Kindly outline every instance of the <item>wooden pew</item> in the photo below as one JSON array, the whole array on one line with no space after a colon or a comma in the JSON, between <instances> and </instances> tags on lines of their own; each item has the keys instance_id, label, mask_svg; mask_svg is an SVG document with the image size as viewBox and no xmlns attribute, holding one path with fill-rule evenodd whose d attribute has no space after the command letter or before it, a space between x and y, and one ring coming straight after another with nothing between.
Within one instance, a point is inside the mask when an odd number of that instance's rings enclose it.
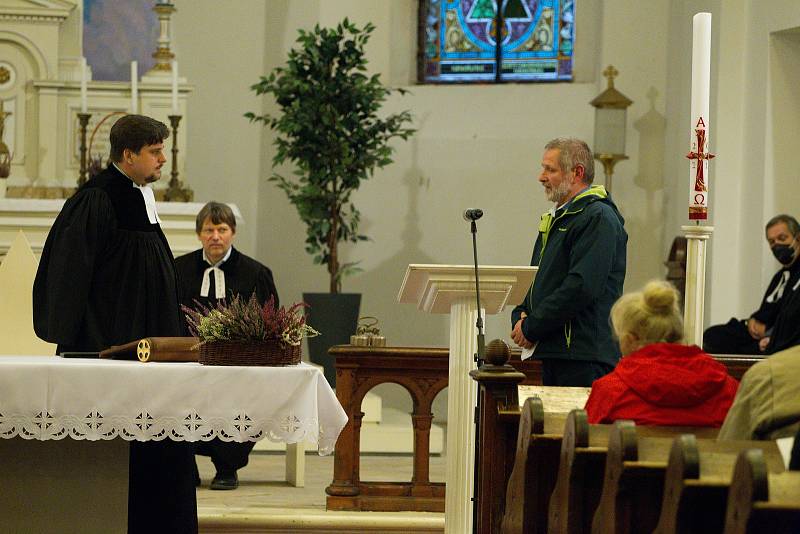
<instances>
[{"instance_id":1,"label":"wooden pew","mask_svg":"<svg viewBox=\"0 0 800 534\"><path fill-rule=\"evenodd\" d=\"M656 526L660 515L665 474L670 450L674 437L692 431L702 438L699 443L712 445L718 432L717 428L663 427L636 426L632 421L616 421L609 435L608 446L602 493L599 504L593 518L591 532L596 533L619 533L652 532Z\"/></svg>"},{"instance_id":2,"label":"wooden pew","mask_svg":"<svg viewBox=\"0 0 800 534\"><path fill-rule=\"evenodd\" d=\"M591 527L591 520L598 503L602 487L610 425L589 425L585 410L573 410L568 416L566 421L559 460L557 481L549 502L548 532L560 534L574 534L588 532Z\"/></svg>"},{"instance_id":3,"label":"wooden pew","mask_svg":"<svg viewBox=\"0 0 800 534\"><path fill-rule=\"evenodd\" d=\"M555 485L562 438L561 434L565 420L562 414L546 415L541 398L532 397L525 400L521 412L514 463L507 487L505 505L501 531L505 534L519 534L523 533L544 534L547 530L546 519L549 499Z\"/></svg>"},{"instance_id":4,"label":"wooden pew","mask_svg":"<svg viewBox=\"0 0 800 534\"><path fill-rule=\"evenodd\" d=\"M589 425L586 413L582 410L574 410L569 416L565 426L560 459L558 479L550 501L549 510L548 531L556 533L581 533L591 531L594 517L605 491L608 500L605 480L609 473L608 463L621 456L631 459L638 459L637 453L659 458L661 471L660 482L663 482L663 476L672 439L688 431L697 432L705 438L715 438L719 430L712 428L654 426L636 426L630 421L618 422L613 425ZM655 486L657 497L651 504L656 510L660 504L660 487L657 480ZM657 514L650 520L651 530L658 518ZM595 532L607 532L607 526L603 525Z\"/></svg>"},{"instance_id":5,"label":"wooden pew","mask_svg":"<svg viewBox=\"0 0 800 534\"><path fill-rule=\"evenodd\" d=\"M475 497L475 506L477 511L476 528L479 534L499 532L502 524L504 529L515 528L504 532L540 532L540 530L522 530L522 524L528 525L527 519L506 508L505 503L512 490L507 485L512 470L520 420L520 407L517 403L516 384L511 384L512 377L516 383L541 384L541 362L531 359L519 361L519 351L511 351L506 347L491 357L487 351L487 364L469 374L478 382L480 403L478 439L480 444L476 459L477 463L476 474L478 481ZM764 357L759 356L733 357L724 356L714 356L727 366L730 374L739 378L746 368ZM366 354L362 365L374 365L380 354ZM346 439L340 437L336 450L347 449ZM512 514L514 521L503 519L507 512ZM514 376L514 369L523 373ZM538 522L546 524L546 517ZM520 395L525 385L520 388Z\"/></svg>"},{"instance_id":6,"label":"wooden pew","mask_svg":"<svg viewBox=\"0 0 800 534\"><path fill-rule=\"evenodd\" d=\"M728 501L725 522L725 534L755 534L765 532L772 534L795 534L800 532L800 472L768 473L763 451L756 449L740 452L734 468L733 478L728 495Z\"/></svg>"},{"instance_id":7,"label":"wooden pew","mask_svg":"<svg viewBox=\"0 0 800 534\"><path fill-rule=\"evenodd\" d=\"M727 498L737 456L740 452L750 449L759 449L763 451L766 467L769 472L779 473L784 471L784 462L774 441L724 441L708 443L703 447L698 447L698 440L692 435L682 435L673 442L665 475L664 492L659 521L654 534L723 532Z\"/></svg>"}]
</instances>

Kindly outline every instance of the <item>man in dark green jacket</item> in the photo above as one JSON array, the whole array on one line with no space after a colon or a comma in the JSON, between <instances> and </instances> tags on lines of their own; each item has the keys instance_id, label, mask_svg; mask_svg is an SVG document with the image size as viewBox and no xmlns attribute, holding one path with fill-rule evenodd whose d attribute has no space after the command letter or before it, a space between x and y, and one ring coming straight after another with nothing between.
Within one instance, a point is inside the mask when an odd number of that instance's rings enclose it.
<instances>
[{"instance_id":1,"label":"man in dark green jacket","mask_svg":"<svg viewBox=\"0 0 800 534\"><path fill-rule=\"evenodd\" d=\"M603 186L593 186L594 170L593 154L584 141L560 138L549 142L545 147L539 181L544 186L547 199L555 203L555 207L542 216L531 263L540 267L525 300L512 311L512 339L523 348L532 349L535 357L542 360L544 385L567 386L590 386L593 381L613 370L620 356L619 349L612 335L609 319L610 307L621 295L626 269L627 234L624 229L624 220Z\"/></svg>"}]
</instances>

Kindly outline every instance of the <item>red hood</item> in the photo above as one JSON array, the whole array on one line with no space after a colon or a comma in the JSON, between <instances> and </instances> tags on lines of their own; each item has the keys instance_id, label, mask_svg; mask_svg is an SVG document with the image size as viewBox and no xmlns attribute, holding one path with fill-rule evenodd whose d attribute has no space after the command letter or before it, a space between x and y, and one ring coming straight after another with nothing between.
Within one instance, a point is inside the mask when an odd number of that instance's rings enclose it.
<instances>
[{"instance_id":1,"label":"red hood","mask_svg":"<svg viewBox=\"0 0 800 534\"><path fill-rule=\"evenodd\" d=\"M615 374L631 389L650 404L662 407L672 407L683 408L699 405L718 393L724 385L728 374L725 366L714 360L698 347L666 343L657 343L645 347L621 359L615 370Z\"/></svg>"}]
</instances>

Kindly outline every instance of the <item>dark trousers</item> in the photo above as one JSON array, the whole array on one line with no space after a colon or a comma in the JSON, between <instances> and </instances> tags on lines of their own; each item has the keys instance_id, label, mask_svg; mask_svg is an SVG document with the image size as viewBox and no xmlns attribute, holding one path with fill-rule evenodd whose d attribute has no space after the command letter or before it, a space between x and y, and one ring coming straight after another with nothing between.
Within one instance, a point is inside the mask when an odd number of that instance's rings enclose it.
<instances>
[{"instance_id":1,"label":"dark trousers","mask_svg":"<svg viewBox=\"0 0 800 534\"><path fill-rule=\"evenodd\" d=\"M247 465L249 454L256 443L251 441L241 443L237 442L225 442L218 438L205 442L200 442L196 444L196 454L198 454L210 457L218 473L226 473L234 472Z\"/></svg>"},{"instance_id":2,"label":"dark trousers","mask_svg":"<svg viewBox=\"0 0 800 534\"><path fill-rule=\"evenodd\" d=\"M164 532L186 534L196 534L198 530L196 495L193 473L194 467L194 443L178 442L166 439L162 441L131 442L130 449L128 511L128 534L150 534Z\"/></svg>"},{"instance_id":3,"label":"dark trousers","mask_svg":"<svg viewBox=\"0 0 800 534\"><path fill-rule=\"evenodd\" d=\"M800 432L799 430L795 437L792 450L790 456L789 470L800 471Z\"/></svg>"},{"instance_id":4,"label":"dark trousers","mask_svg":"<svg viewBox=\"0 0 800 534\"><path fill-rule=\"evenodd\" d=\"M587 387L591 387L593 381L613 371L614 367L606 363L590 361L548 358L542 360L543 381L543 385L548 386Z\"/></svg>"},{"instance_id":5,"label":"dark trousers","mask_svg":"<svg viewBox=\"0 0 800 534\"><path fill-rule=\"evenodd\" d=\"M708 353L715 354L761 354L759 347L759 341L752 338L749 333L745 321L733 318L728 323L720 325L714 325L705 330L703 337L703 350Z\"/></svg>"}]
</instances>

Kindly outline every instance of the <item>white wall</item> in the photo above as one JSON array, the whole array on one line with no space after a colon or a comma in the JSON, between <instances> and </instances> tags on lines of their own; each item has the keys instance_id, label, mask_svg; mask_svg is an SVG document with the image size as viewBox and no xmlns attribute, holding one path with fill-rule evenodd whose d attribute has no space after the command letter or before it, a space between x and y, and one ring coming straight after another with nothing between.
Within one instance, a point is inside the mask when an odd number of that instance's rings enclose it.
<instances>
[{"instance_id":1,"label":"white wall","mask_svg":"<svg viewBox=\"0 0 800 534\"><path fill-rule=\"evenodd\" d=\"M634 102L627 110L627 153L631 159L617 163L612 183L612 195L626 220L625 226L629 236L626 290L639 290L649 279L665 277L665 269L663 265L672 237L664 228L665 200L670 182L673 178L664 174L666 130L668 121L666 116L667 50L671 46L667 27L669 1L665 0L650 0L644 9L642 2L635 0L616 0L604 2L598 73L611 63L620 73L615 82L616 87ZM605 89L607 80L599 74L594 91L598 93ZM602 165L597 168L598 180L602 180Z\"/></svg>"},{"instance_id":2,"label":"white wall","mask_svg":"<svg viewBox=\"0 0 800 534\"><path fill-rule=\"evenodd\" d=\"M258 189L263 181L261 164L262 134L259 128L250 124L243 116L246 111L259 111L260 103L249 88L263 71L264 65L267 13L272 11L271 4L260 0L239 0L224 2L224 9L218 0L176 0L177 11L173 18L179 70L195 88L187 102L187 118L179 125L187 134L186 176L181 178L195 191L195 201L202 202L213 200L238 204L245 222L237 230L236 246L248 255L258 256L256 245L258 233Z\"/></svg>"},{"instance_id":3,"label":"white wall","mask_svg":"<svg viewBox=\"0 0 800 534\"><path fill-rule=\"evenodd\" d=\"M300 300L302 291L326 291L328 274L303 251L304 227L283 194L270 184L273 133L240 117L247 110L275 111L270 98L257 99L248 88L262 74L283 63L299 28L334 24L346 16L360 25L369 20L378 26L368 47L370 66L389 86L410 88L412 95L390 98L385 112L411 109L418 132L409 142L396 142L395 163L366 182L353 198L363 215L363 229L373 240L345 250L347 260L360 260L365 272L345 281L344 290L364 293L362 313L378 316L391 345L446 345L445 318L424 316L411 307L394 302L406 264L413 262L470 263L470 235L459 214L466 207L482 207L486 214L479 224L478 247L483 264L527 264L539 214L548 208L536 179L542 145L553 136L572 135L592 140L594 116L589 101L606 87L600 72L611 63L621 72L615 86L635 102L628 110L627 160L616 165L613 195L626 219L630 238L627 289L639 288L647 279L664 277L663 263L672 240L687 222L688 168L687 160L692 14L705 9L713 13L711 148L718 154L711 171L711 223L717 227L711 242L707 320L719 321L735 314L746 314L756 305L766 279L776 267L763 243L763 222L776 211L793 211L799 193L792 187L799 151L793 149L797 121L784 119L800 114L792 88L800 77L800 66L790 57L800 50L800 38L789 30L800 26L800 4L792 0L648 0L581 1L578 5L576 83L507 85L495 86L418 86L413 83L416 70L416 1L323 0L229 0L224 7L212 0L177 0L176 29L182 69L196 88L190 100L187 174L199 200L214 198L238 203L247 221L239 236L240 247L272 267L284 302ZM487 320L487 338L507 337L506 315Z\"/></svg>"},{"instance_id":4,"label":"white wall","mask_svg":"<svg viewBox=\"0 0 800 534\"><path fill-rule=\"evenodd\" d=\"M238 235L239 248L272 267L283 303L299 301L304 291L327 291L327 273L304 252L305 229L283 193L265 180L272 173L273 133L242 118L245 111L275 112L271 98L256 98L248 87L285 60L300 28L336 24L346 16L360 25L370 21L377 26L367 50L371 69L392 87L408 87L410 96L390 98L385 112L411 109L418 132L410 141L396 143L395 163L364 183L353 199L362 213L363 229L372 241L343 249L346 261L360 260L365 272L344 281L344 291L363 293L362 314L377 316L390 345L447 345L447 317L425 315L395 300L408 263L471 263L471 235L460 215L464 208L480 207L487 213L479 223L478 250L482 264L528 264L539 215L549 207L536 180L542 147L548 139L567 134L592 141L594 112L588 102L607 86L600 72L611 63L621 72L615 86L635 102L628 110L627 160L616 165L613 195L627 221L629 236L627 290L639 289L648 279L664 277L663 263L680 226L687 223L689 104L691 80L691 15L702 10L713 13L711 132L711 149L718 154L711 167L711 223L717 227L709 249L707 323L749 313L755 307L768 277L777 268L763 242L763 224L775 211L797 212L796 169L800 152L795 147L800 106L794 97L800 76L800 36L787 30L800 26L800 4L795 0L614 0L577 2L575 83L465 86L416 86L417 0L328 0L176 0L176 32L181 70L196 88L189 100L187 175L199 201L214 199L238 203L247 222ZM508 314L487 318L486 338L508 337ZM381 391L388 405L404 406L403 394ZM435 413L443 413L444 395L437 399ZM603 182L602 167L597 167L597 183Z\"/></svg>"},{"instance_id":5,"label":"white wall","mask_svg":"<svg viewBox=\"0 0 800 534\"><path fill-rule=\"evenodd\" d=\"M713 13L715 37L712 44L712 152L719 154L712 163L711 180L711 221L715 227L708 269L707 324L725 321L731 316L746 317L757 307L769 278L779 266L771 256L764 240L764 223L779 211L799 216L800 194L797 189L798 152L796 142L800 132L797 125L800 109L796 82L800 80L800 65L796 59L800 49L796 30L800 25L800 3L790 0L777 0L766 3L752 0L720 0L711 2L684 2L672 11L693 11L697 4L704 4ZM674 139L679 145L688 136L686 130L676 130ZM688 117L688 99L681 108L681 117ZM671 66L682 60L677 52L671 56Z\"/></svg>"},{"instance_id":6,"label":"white wall","mask_svg":"<svg viewBox=\"0 0 800 534\"><path fill-rule=\"evenodd\" d=\"M363 292L362 313L378 316L391 345L446 345L446 318L426 317L410 306L396 304L396 296L407 263L467 263L471 262L470 233L459 214L467 207L482 207L486 214L479 224L478 245L481 262L489 264L528 264L540 214L549 207L536 180L542 147L553 136L572 135L592 141L594 113L589 101L605 88L605 79L597 80L596 73L612 62L623 72L616 85L637 103L629 111L629 151L633 158L617 167L615 196L631 227L631 247L641 251L641 258L631 266L629 283L638 286L651 277L663 276L660 225L649 225L646 216L659 206L663 177L663 102L666 55L665 0L655 3L658 9L643 10L632 0L602 8L598 3L581 3L578 13L578 59L575 83L545 84L509 84L498 86L414 86L416 43L416 1L380 2L352 0L335 2L302 1L289 3L284 11L285 30L267 38L268 60L274 57L274 66L282 64L297 27L336 23L346 15L360 25L369 20L378 26L368 48L370 67L392 86L406 86L413 94L390 99L385 111L412 110L418 132L410 142L396 144L395 164L379 172L353 197L363 216L363 228L373 241L346 249L347 260L360 260L365 272L345 281L345 291ZM269 256L285 299L298 300L303 291L324 291L328 282L323 268L314 266L303 250L303 227L282 194L269 184L262 184L260 198L262 231L259 235L259 249ZM487 338L507 337L508 316L487 319ZM272 133L265 130L265 175L270 169ZM612 32L614 40L600 39L602 32ZM265 99L264 110L273 110L271 102ZM602 169L598 168L598 182L603 183ZM655 98L645 97L654 88ZM282 279L281 272L293 274Z\"/></svg>"}]
</instances>

